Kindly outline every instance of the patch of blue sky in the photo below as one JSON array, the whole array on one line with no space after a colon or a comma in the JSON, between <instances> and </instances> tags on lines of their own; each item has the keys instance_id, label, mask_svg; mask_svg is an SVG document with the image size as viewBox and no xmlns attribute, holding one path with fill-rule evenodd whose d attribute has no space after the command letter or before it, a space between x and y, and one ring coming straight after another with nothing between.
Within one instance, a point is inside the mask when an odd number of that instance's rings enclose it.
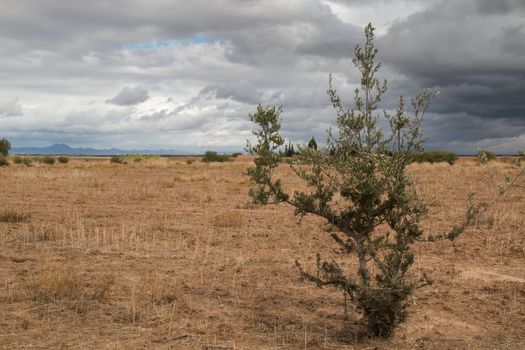
<instances>
[{"instance_id":1,"label":"patch of blue sky","mask_svg":"<svg viewBox=\"0 0 525 350\"><path fill-rule=\"evenodd\" d=\"M212 43L216 41L215 39L199 34L190 38L184 39L155 39L138 43L134 43L126 45L127 49L137 50L141 50L145 51L152 50L159 48L178 46L197 45L201 44Z\"/></svg>"}]
</instances>

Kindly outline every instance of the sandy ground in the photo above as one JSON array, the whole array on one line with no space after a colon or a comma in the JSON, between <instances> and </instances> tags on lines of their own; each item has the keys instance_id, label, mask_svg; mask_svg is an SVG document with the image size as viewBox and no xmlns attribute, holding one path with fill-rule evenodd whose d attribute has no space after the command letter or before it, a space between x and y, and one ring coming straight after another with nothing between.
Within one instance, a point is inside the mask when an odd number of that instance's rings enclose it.
<instances>
[{"instance_id":1,"label":"sandy ground","mask_svg":"<svg viewBox=\"0 0 525 350\"><path fill-rule=\"evenodd\" d=\"M300 282L294 264L295 259L313 268L316 253L335 259L351 270L356 262L333 252L334 246L322 220L312 217L301 220L293 215L293 209L283 206L258 207L247 204L249 183L243 172L252 160L242 156L231 163L204 164L197 159L191 165L183 158L131 160L125 165L110 164L109 159L73 159L67 164L0 167L0 348L99 349L444 349L525 349L525 180L521 179L515 190L455 242L420 243L416 245L417 260L411 272L415 275L425 272L434 280L434 285L418 290L411 301L410 316L389 341L361 337L360 315L351 307L344 313L344 298L340 292ZM479 198L492 198L495 188L483 168L472 159L462 159L456 164L415 164L409 169L431 211L423 223L427 233L440 233L460 222L469 192L476 192ZM490 165L500 178L517 170L512 164L492 161ZM284 166L280 172L291 186L299 186Z\"/></svg>"}]
</instances>

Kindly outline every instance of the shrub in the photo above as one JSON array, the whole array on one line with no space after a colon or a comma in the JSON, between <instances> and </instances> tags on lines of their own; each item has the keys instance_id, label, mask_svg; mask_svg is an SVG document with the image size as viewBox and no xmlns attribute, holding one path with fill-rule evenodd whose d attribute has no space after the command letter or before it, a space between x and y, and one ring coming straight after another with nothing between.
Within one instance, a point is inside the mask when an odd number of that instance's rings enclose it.
<instances>
[{"instance_id":1,"label":"shrub","mask_svg":"<svg viewBox=\"0 0 525 350\"><path fill-rule=\"evenodd\" d=\"M189 158L191 159L186 159L186 164L190 165L194 163L194 159Z\"/></svg>"},{"instance_id":2,"label":"shrub","mask_svg":"<svg viewBox=\"0 0 525 350\"><path fill-rule=\"evenodd\" d=\"M18 156L13 157L13 162L16 164L23 164L27 166L31 166L32 164L32 159L29 157L24 157L20 156L16 155Z\"/></svg>"},{"instance_id":3,"label":"shrub","mask_svg":"<svg viewBox=\"0 0 525 350\"><path fill-rule=\"evenodd\" d=\"M69 162L69 158L65 156L59 156L57 159L59 163L63 164L67 164Z\"/></svg>"},{"instance_id":4,"label":"shrub","mask_svg":"<svg viewBox=\"0 0 525 350\"><path fill-rule=\"evenodd\" d=\"M242 155L242 153L238 152L234 152L236 153L232 153L231 156L233 158L235 158L239 156L240 155Z\"/></svg>"},{"instance_id":5,"label":"shrub","mask_svg":"<svg viewBox=\"0 0 525 350\"><path fill-rule=\"evenodd\" d=\"M457 155L453 152L438 150L434 151L428 151L417 153L413 155L413 161L420 163L427 162L431 163L444 162L450 163L448 164L453 165L457 159Z\"/></svg>"},{"instance_id":6,"label":"shrub","mask_svg":"<svg viewBox=\"0 0 525 350\"><path fill-rule=\"evenodd\" d=\"M28 212L22 212L14 210L4 210L0 212L0 222L14 223L25 222L29 220L31 216L32 215Z\"/></svg>"},{"instance_id":7,"label":"shrub","mask_svg":"<svg viewBox=\"0 0 525 350\"><path fill-rule=\"evenodd\" d=\"M23 164L29 167L30 166L32 165L33 161L31 157L22 157L22 164Z\"/></svg>"},{"instance_id":8,"label":"shrub","mask_svg":"<svg viewBox=\"0 0 525 350\"><path fill-rule=\"evenodd\" d=\"M299 146L299 154L292 159L290 167L294 174L305 183L307 190L286 191L282 181L274 174L284 157L278 151L286 141L280 136L281 121L279 108L259 105L256 112L250 118L258 127L253 132L258 142L254 145L248 143L247 150L258 156L255 160L255 166L245 172L253 180L249 194L253 202L258 204L283 203L293 206L297 215L313 215L323 218L330 226L330 234L343 256L355 259L357 268L354 272L348 272L335 261L325 261L317 254L316 272L309 272L296 260L296 265L302 278L320 287L334 287L342 291L362 314L370 336L389 337L397 326L406 319L410 297L416 289L432 283L425 274L417 278L408 272L414 261L413 244L422 239L423 231L419 223L428 210L418 197L405 168L411 163L413 154L421 152L425 137L420 130L422 119L436 93L427 89L412 99L413 117L405 111L405 100L401 95L395 114L383 113L390 131L384 133L379 122L378 105L387 88L387 81L381 82L375 77L380 65L375 63L376 50L373 45L374 29L370 23L365 29L366 42L363 48L357 45L353 62L361 73L361 84L354 97L354 109L346 109L333 86L330 75L328 94L337 115L338 133L328 133L327 145L316 149L307 145ZM487 206L483 204L470 203L464 222L438 238L453 240L461 234Z\"/></svg>"},{"instance_id":9,"label":"shrub","mask_svg":"<svg viewBox=\"0 0 525 350\"><path fill-rule=\"evenodd\" d=\"M111 163L120 164L127 164L122 156L115 155L111 157L110 161Z\"/></svg>"},{"instance_id":10,"label":"shrub","mask_svg":"<svg viewBox=\"0 0 525 350\"><path fill-rule=\"evenodd\" d=\"M216 152L212 151L207 151L202 159L202 162L224 162L229 161L231 160L230 156L226 155L221 155Z\"/></svg>"},{"instance_id":11,"label":"shrub","mask_svg":"<svg viewBox=\"0 0 525 350\"><path fill-rule=\"evenodd\" d=\"M45 164L52 165L55 163L55 157L51 156L45 156L41 158L40 157L40 161Z\"/></svg>"},{"instance_id":12,"label":"shrub","mask_svg":"<svg viewBox=\"0 0 525 350\"><path fill-rule=\"evenodd\" d=\"M0 139L0 156L4 156L5 157L8 155L11 148L11 144L10 143L7 139L3 138L4 139Z\"/></svg>"},{"instance_id":13,"label":"shrub","mask_svg":"<svg viewBox=\"0 0 525 350\"><path fill-rule=\"evenodd\" d=\"M6 157L0 155L0 167L7 166L9 165L9 163Z\"/></svg>"}]
</instances>

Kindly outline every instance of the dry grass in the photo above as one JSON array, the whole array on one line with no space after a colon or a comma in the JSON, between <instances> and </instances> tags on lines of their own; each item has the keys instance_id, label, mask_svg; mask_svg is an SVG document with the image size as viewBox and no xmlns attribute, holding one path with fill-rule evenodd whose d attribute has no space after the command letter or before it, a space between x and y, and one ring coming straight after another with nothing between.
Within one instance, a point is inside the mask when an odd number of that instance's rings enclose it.
<instances>
[{"instance_id":1,"label":"dry grass","mask_svg":"<svg viewBox=\"0 0 525 350\"><path fill-rule=\"evenodd\" d=\"M54 265L48 264L39 270L33 271L30 275L24 274L14 281L9 281L9 287L8 291L4 296L5 300L12 303L30 303L37 306L35 309L45 308L60 313L71 311L75 314L82 315L87 313L92 307L99 308L102 303L104 303L109 292L114 283L114 279L112 275L95 275L88 279L77 270L68 265ZM31 258L22 259L11 258L12 261L19 264L34 260Z\"/></svg>"},{"instance_id":2,"label":"dry grass","mask_svg":"<svg viewBox=\"0 0 525 350\"><path fill-rule=\"evenodd\" d=\"M111 164L109 159L70 159L70 163L52 167L37 163L32 167L17 165L0 168L0 188L6 209L0 213L10 219L0 222L0 348L209 349L364 349L517 349L525 347L525 180L519 181L520 188L493 209L456 242L421 243L416 246L417 258L413 274L428 273L436 283L415 293L409 319L389 341L359 338L359 316L351 309L345 318L343 296L328 289L319 289L299 281L293 263L296 258L307 266L314 267L316 251L352 269L353 262L344 263L344 257L335 253L322 220L306 216L301 222L287 206L263 207L247 205L248 181L242 174L251 160L240 156L234 162L221 164L187 163L185 158L146 158L123 165ZM413 164L410 169L420 193L429 205L430 212L423 224L428 233L440 233L461 220L468 192L475 191L480 198L489 198L493 193L482 168L473 160L461 159L457 164ZM490 162L500 177L516 170L510 163ZM278 170L292 187L299 187L285 166Z\"/></svg>"},{"instance_id":3,"label":"dry grass","mask_svg":"<svg viewBox=\"0 0 525 350\"><path fill-rule=\"evenodd\" d=\"M72 267L54 266L49 266L39 274L30 277L28 281L22 286L20 292L33 301L47 303L52 302L75 301L91 300L98 301L103 301L109 289L113 283L113 278L110 276L104 276L101 280L88 282L76 271Z\"/></svg>"},{"instance_id":4,"label":"dry grass","mask_svg":"<svg viewBox=\"0 0 525 350\"><path fill-rule=\"evenodd\" d=\"M214 217L214 222L213 222L216 227L240 227L243 225L244 221L241 213L237 211L228 210L230 211L226 211L219 214Z\"/></svg>"}]
</instances>

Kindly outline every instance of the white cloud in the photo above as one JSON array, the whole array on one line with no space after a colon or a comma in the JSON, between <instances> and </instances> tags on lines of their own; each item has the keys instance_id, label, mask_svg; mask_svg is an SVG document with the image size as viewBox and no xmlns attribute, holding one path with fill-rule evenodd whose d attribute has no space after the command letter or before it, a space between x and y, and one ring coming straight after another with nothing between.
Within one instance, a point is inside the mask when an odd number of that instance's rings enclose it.
<instances>
[{"instance_id":1,"label":"white cloud","mask_svg":"<svg viewBox=\"0 0 525 350\"><path fill-rule=\"evenodd\" d=\"M8 117L21 116L22 114L22 107L19 103L17 98L7 98L3 99L0 99L0 118L4 117Z\"/></svg>"}]
</instances>

